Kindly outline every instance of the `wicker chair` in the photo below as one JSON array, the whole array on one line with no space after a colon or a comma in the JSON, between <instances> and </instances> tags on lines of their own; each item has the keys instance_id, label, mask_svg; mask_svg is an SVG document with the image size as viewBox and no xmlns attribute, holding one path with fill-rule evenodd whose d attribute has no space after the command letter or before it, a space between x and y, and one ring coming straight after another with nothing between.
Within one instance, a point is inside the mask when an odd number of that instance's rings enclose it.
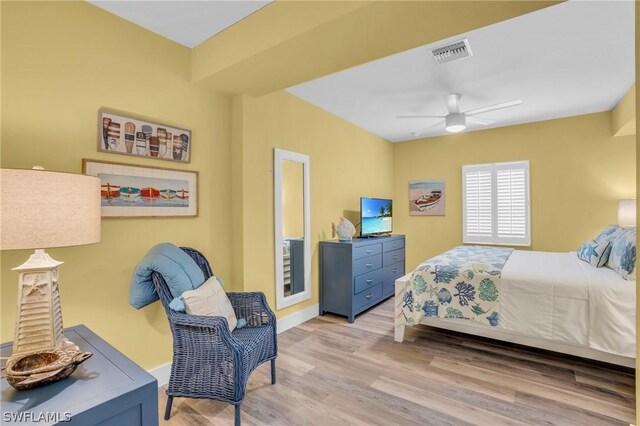
<instances>
[{"instance_id":1,"label":"wicker chair","mask_svg":"<svg viewBox=\"0 0 640 426\"><path fill-rule=\"evenodd\" d=\"M217 400L235 405L235 425L240 426L240 408L245 395L248 377L256 367L266 361L271 360L271 383L276 384L275 359L277 355L276 317L266 303L265 295L261 292L247 293L227 293L237 317L246 319L247 323L245 327L230 332L226 318L188 315L176 312L169 308L172 297L168 287L161 274L154 272L152 276L154 285L167 314L173 337L173 359L167 391L167 404L165 414L165 421L170 418L173 397L201 398ZM195 249L181 248L193 258L203 271L206 279L212 276L210 265L204 256Z\"/></svg>"}]
</instances>

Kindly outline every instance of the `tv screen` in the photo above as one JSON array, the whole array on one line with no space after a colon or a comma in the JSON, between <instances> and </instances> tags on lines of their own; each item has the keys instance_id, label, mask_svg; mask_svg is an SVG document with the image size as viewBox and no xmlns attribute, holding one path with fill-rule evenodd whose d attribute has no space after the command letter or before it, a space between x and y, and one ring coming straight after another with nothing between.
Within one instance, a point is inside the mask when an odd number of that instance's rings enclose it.
<instances>
[{"instance_id":1,"label":"tv screen","mask_svg":"<svg viewBox=\"0 0 640 426\"><path fill-rule=\"evenodd\" d=\"M361 236L367 236L392 232L392 200L388 199L383 199L369 198L361 197L361 204L360 214L361 224Z\"/></svg>"}]
</instances>

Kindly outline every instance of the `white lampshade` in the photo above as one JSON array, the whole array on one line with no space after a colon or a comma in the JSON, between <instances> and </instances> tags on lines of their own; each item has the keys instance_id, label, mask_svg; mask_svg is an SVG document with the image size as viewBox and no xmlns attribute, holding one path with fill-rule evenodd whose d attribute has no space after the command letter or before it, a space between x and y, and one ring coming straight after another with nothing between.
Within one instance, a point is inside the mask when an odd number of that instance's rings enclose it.
<instances>
[{"instance_id":1,"label":"white lampshade","mask_svg":"<svg viewBox=\"0 0 640 426\"><path fill-rule=\"evenodd\" d=\"M619 200L618 207L618 226L636 226L636 199L626 199L624 200Z\"/></svg>"},{"instance_id":2,"label":"white lampshade","mask_svg":"<svg viewBox=\"0 0 640 426\"><path fill-rule=\"evenodd\" d=\"M0 250L19 249L40 249L96 243L100 241L101 208L100 201L100 179L92 176L37 170L0 169Z\"/></svg>"}]
</instances>

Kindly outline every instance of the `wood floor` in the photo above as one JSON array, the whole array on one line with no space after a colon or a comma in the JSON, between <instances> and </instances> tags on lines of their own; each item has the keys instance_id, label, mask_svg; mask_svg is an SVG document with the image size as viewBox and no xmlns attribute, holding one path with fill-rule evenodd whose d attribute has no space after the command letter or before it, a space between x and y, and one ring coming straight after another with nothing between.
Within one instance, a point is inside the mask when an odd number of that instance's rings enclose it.
<instances>
[{"instance_id":1,"label":"wood floor","mask_svg":"<svg viewBox=\"0 0 640 426\"><path fill-rule=\"evenodd\" d=\"M279 355L277 359L277 385L270 385L268 362L253 372L242 408L242 425L464 425L468 424L489 425L627 425L635 422L635 396L633 371L556 354L421 326L408 329L403 344L393 342L393 298L359 317L354 324L348 324L344 318L332 316L318 317L279 335ZM160 424L181 425L232 425L234 410L230 405L213 401L175 398L171 420ZM161 420L166 402L165 389L160 388L159 407Z\"/></svg>"}]
</instances>

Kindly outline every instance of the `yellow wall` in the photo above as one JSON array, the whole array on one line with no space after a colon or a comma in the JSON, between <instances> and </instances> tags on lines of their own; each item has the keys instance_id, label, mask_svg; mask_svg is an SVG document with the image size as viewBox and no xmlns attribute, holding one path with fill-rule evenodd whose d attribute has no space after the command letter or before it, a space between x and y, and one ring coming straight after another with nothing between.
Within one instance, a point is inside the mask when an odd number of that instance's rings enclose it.
<instances>
[{"instance_id":1,"label":"yellow wall","mask_svg":"<svg viewBox=\"0 0 640 426\"><path fill-rule=\"evenodd\" d=\"M426 139L394 145L395 162L394 215L396 231L407 235L407 269L410 270L426 259L462 243L461 165L524 160L530 160L532 249L546 251L566 251L575 250L605 226L617 222L617 199L635 198L635 140L632 135L613 139L609 112L601 113ZM408 181L444 178L447 201L446 216L408 216Z\"/></svg>"},{"instance_id":2,"label":"yellow wall","mask_svg":"<svg viewBox=\"0 0 640 426\"><path fill-rule=\"evenodd\" d=\"M284 159L282 167L282 209L283 237L302 237L304 234L304 190L303 184L304 174L304 165Z\"/></svg>"},{"instance_id":3,"label":"yellow wall","mask_svg":"<svg viewBox=\"0 0 640 426\"><path fill-rule=\"evenodd\" d=\"M258 98L242 95L234 101L236 105L242 105L243 117L243 203L245 211L244 219L243 264L244 287L246 291L264 291L270 305L275 308L273 197L273 148L279 148L310 155L310 187L312 267L312 296L310 300L276 312L279 318L318 303L318 240L331 239L331 222L335 222L348 211L359 211L359 196L391 197L393 193L393 148L392 144L299 99L282 91ZM234 134L240 129L233 128Z\"/></svg>"},{"instance_id":4,"label":"yellow wall","mask_svg":"<svg viewBox=\"0 0 640 426\"><path fill-rule=\"evenodd\" d=\"M152 245L165 241L199 247L211 261L217 273L224 278L231 275L230 235L230 99L190 83L190 51L84 2L2 2L1 42L2 60L2 167L27 168L37 164L51 170L80 173L82 158L200 171L200 216L196 218L161 219L112 219L102 221L102 241L95 245L49 250L53 257L66 262L61 268L61 296L65 326L83 323L145 368L155 367L171 360L171 338L165 314L158 303L138 311L128 305L129 280L135 265ZM183 126L193 131L192 164L184 164L97 153L98 110L103 106L155 118L162 122ZM18 275L9 269L28 259L29 251L3 251L1 259L1 341L13 340Z\"/></svg>"},{"instance_id":5,"label":"yellow wall","mask_svg":"<svg viewBox=\"0 0 640 426\"><path fill-rule=\"evenodd\" d=\"M625 95L611 111L612 131L615 136L621 136L636 135L636 88L634 83Z\"/></svg>"},{"instance_id":6,"label":"yellow wall","mask_svg":"<svg viewBox=\"0 0 640 426\"><path fill-rule=\"evenodd\" d=\"M232 129L231 156L231 188L232 192L231 203L232 217L231 221L232 237L231 243L232 255L232 280L239 285L244 282L244 272L242 259L244 252L244 231L243 227L245 210L242 197L243 185L242 159L244 151L242 141L243 137L244 119L242 114L243 106L243 99L240 95L232 99L231 125ZM250 211L249 206L246 211Z\"/></svg>"}]
</instances>

